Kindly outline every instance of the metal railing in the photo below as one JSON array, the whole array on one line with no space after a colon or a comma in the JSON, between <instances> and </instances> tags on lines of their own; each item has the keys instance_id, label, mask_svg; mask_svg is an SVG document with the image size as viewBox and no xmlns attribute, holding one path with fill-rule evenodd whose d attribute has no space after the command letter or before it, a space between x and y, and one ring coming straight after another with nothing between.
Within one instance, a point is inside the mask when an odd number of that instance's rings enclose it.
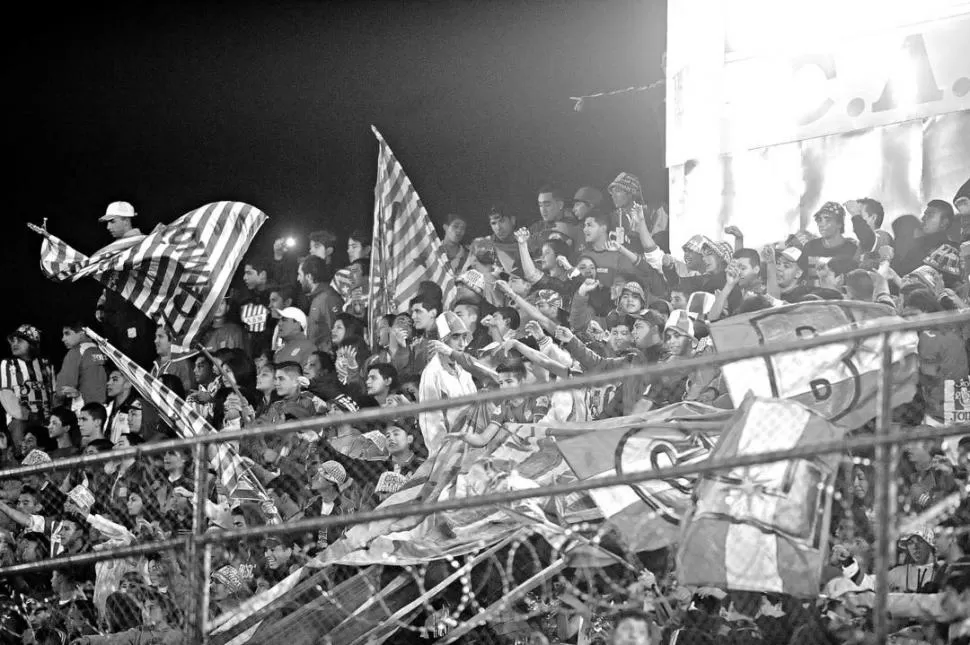
<instances>
[{"instance_id":1,"label":"metal railing","mask_svg":"<svg viewBox=\"0 0 970 645\"><path fill-rule=\"evenodd\" d=\"M875 514L878 520L876 571L888 571L893 541L891 525L893 447L906 442L941 439L970 432L969 426L952 426L917 431L891 432L891 334L943 326L970 323L970 310L926 315L911 319L876 322L861 328L789 342L720 351L716 354L666 363L584 375L548 383L525 385L515 391L498 390L452 399L430 401L390 408L379 408L285 423L270 427L260 426L160 442L93 455L58 460L51 463L0 470L0 480L94 465L193 448L195 497L191 533L181 537L22 564L0 569L0 578L115 559L142 556L167 550L185 549L189 562L190 588L197 590L187 620L187 642L207 643L209 561L201 547L231 541L358 524L547 497L700 474L742 467L875 447ZM882 336L882 377L879 384L875 435L855 437L786 450L707 461L701 463L571 482L536 488L403 507L399 506L343 515L317 517L284 524L205 532L206 445L332 427L348 423L367 423L468 405L575 389L636 377L668 375L737 361ZM877 577L875 624L877 642L884 642L889 629L885 606L888 588L885 574Z\"/></svg>"}]
</instances>

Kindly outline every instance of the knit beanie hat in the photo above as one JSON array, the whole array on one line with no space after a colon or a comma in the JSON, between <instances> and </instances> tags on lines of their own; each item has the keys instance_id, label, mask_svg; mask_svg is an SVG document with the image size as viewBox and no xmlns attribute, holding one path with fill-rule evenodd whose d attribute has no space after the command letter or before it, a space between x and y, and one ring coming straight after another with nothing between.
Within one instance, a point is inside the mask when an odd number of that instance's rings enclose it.
<instances>
[{"instance_id":1,"label":"knit beanie hat","mask_svg":"<svg viewBox=\"0 0 970 645\"><path fill-rule=\"evenodd\" d=\"M330 460L322 463L319 467L321 476L328 481L335 484L339 487L344 485L347 480L347 473L343 466L338 462Z\"/></svg>"},{"instance_id":2,"label":"knit beanie hat","mask_svg":"<svg viewBox=\"0 0 970 645\"><path fill-rule=\"evenodd\" d=\"M729 243L725 241L719 241L714 243L715 247L715 254L721 257L725 263L729 263L732 261L734 253L734 247Z\"/></svg>"},{"instance_id":3,"label":"knit beanie hat","mask_svg":"<svg viewBox=\"0 0 970 645\"><path fill-rule=\"evenodd\" d=\"M843 206L836 202L829 201L824 203L820 209L815 214L813 218L816 219L821 215L827 215L839 219L840 221L844 221L846 212Z\"/></svg>"},{"instance_id":4,"label":"knit beanie hat","mask_svg":"<svg viewBox=\"0 0 970 645\"><path fill-rule=\"evenodd\" d=\"M709 255L717 252L713 240L703 235L697 234L687 240L682 247L685 252L689 251L705 255Z\"/></svg>"},{"instance_id":5,"label":"knit beanie hat","mask_svg":"<svg viewBox=\"0 0 970 645\"><path fill-rule=\"evenodd\" d=\"M613 181L609 186L610 191L617 189L629 193L636 201L642 201L642 191L640 182L638 178L631 173L621 172Z\"/></svg>"}]
</instances>

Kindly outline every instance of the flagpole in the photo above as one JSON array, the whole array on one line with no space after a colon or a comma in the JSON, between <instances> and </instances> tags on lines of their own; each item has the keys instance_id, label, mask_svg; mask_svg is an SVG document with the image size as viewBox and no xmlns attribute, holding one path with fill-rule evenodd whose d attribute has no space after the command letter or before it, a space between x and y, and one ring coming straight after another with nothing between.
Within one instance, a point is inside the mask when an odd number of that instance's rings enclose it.
<instances>
[{"instance_id":1,"label":"flagpole","mask_svg":"<svg viewBox=\"0 0 970 645\"><path fill-rule=\"evenodd\" d=\"M384 309L383 304L376 296L378 292L375 286L380 279L381 290L386 288L386 276L381 275L381 266L385 264L384 254L382 245L383 227L380 206L379 188L382 182L382 152L384 141L376 127L372 125L372 130L379 143L377 170L374 191L374 216L368 286L369 294L368 321L368 342L373 350L377 344L376 333L377 326L376 321L377 312Z\"/></svg>"},{"instance_id":2,"label":"flagpole","mask_svg":"<svg viewBox=\"0 0 970 645\"><path fill-rule=\"evenodd\" d=\"M889 588L888 574L891 564L893 526L889 526L893 516L895 482L893 471L897 452L891 444L879 443L875 450L875 492L874 507L878 532L876 539L876 551L874 560L875 584L875 599L873 615L875 638L876 643L886 643L890 628L887 607ZM891 434L892 408L892 348L890 342L890 334L886 333L882 337L882 371L877 397L878 404L876 434L877 438L884 439Z\"/></svg>"},{"instance_id":3,"label":"flagpole","mask_svg":"<svg viewBox=\"0 0 970 645\"><path fill-rule=\"evenodd\" d=\"M188 569L188 586L193 594L193 602L189 609L187 629L190 642L203 644L205 637L205 624L207 620L207 605L208 597L207 588L209 577L209 559L204 557L205 549L200 550L197 538L205 532L206 524L205 512L207 473L206 446L202 443L194 445L193 456L194 461L193 478L195 488L193 497L192 532L189 538L187 551Z\"/></svg>"}]
</instances>

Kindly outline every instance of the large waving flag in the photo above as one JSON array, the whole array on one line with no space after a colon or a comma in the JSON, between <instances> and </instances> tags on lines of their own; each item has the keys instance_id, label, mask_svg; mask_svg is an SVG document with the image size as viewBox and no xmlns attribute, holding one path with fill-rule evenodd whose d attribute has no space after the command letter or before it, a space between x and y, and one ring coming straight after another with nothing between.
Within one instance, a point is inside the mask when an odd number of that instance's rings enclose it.
<instances>
[{"instance_id":1,"label":"large waving flag","mask_svg":"<svg viewBox=\"0 0 970 645\"><path fill-rule=\"evenodd\" d=\"M714 586L740 590L783 593L801 597L817 597L825 552L831 503L831 491L841 455L829 454L813 458L761 464L705 476L698 483L695 490L696 504L686 521L678 557L679 578L682 584L694 586ZM825 418L794 401L762 399L748 395L728 424L711 454L711 460L785 450L813 444L839 441L844 435L844 429L829 422Z\"/></svg>"},{"instance_id":2,"label":"large waving flag","mask_svg":"<svg viewBox=\"0 0 970 645\"><path fill-rule=\"evenodd\" d=\"M791 399L803 404L832 422L849 429L860 427L877 415L876 395L881 376L883 336L732 362L721 369L733 401L740 402L748 392L761 397ZM844 331L873 324L875 320L894 316L894 312L885 305L853 301L825 301L800 303L731 317L711 325L711 336L717 348L738 348L790 341ZM899 406L913 399L918 375L917 332L899 332L890 335L889 343L892 354L892 406Z\"/></svg>"},{"instance_id":3,"label":"large waving flag","mask_svg":"<svg viewBox=\"0 0 970 645\"><path fill-rule=\"evenodd\" d=\"M585 425L584 432L563 439L563 431L558 432L558 448L578 479L594 479L698 463L707 459L719 435L721 426L734 412L686 401L640 415L607 419ZM680 534L680 519L688 512L695 476L675 479L646 481L636 485L593 489L587 492L610 525L616 529L626 542L625 548L633 552L658 549L675 543Z\"/></svg>"},{"instance_id":4,"label":"large waving flag","mask_svg":"<svg viewBox=\"0 0 970 645\"><path fill-rule=\"evenodd\" d=\"M223 201L209 204L188 213L168 225L160 225L149 235L123 238L87 257L45 230L33 225L29 227L44 236L41 252L41 266L46 275L56 281L76 281L86 277L94 278L122 296L152 320L160 321L176 335L183 346L189 347L217 305L225 296L233 275L256 233L267 218L259 209L244 203Z\"/></svg>"},{"instance_id":5,"label":"large waving flag","mask_svg":"<svg viewBox=\"0 0 970 645\"><path fill-rule=\"evenodd\" d=\"M416 191L388 145L377 129L371 127L380 145L375 193L374 223L370 273L370 329L375 330L375 322L381 315L407 311L411 299L417 295L421 281L430 281L441 286L446 308L456 295L454 279L435 229Z\"/></svg>"},{"instance_id":6,"label":"large waving flag","mask_svg":"<svg viewBox=\"0 0 970 645\"><path fill-rule=\"evenodd\" d=\"M154 377L122 353L105 339L90 329L85 329L87 335L95 342L108 358L124 375L145 400L150 402L158 411L161 417L183 438L205 434L213 434L217 431L196 411L195 407L187 403L164 384L160 378ZM235 500L258 502L269 523L282 523L278 511L263 487L247 468L238 454L226 442L208 444L210 460L230 498Z\"/></svg>"}]
</instances>

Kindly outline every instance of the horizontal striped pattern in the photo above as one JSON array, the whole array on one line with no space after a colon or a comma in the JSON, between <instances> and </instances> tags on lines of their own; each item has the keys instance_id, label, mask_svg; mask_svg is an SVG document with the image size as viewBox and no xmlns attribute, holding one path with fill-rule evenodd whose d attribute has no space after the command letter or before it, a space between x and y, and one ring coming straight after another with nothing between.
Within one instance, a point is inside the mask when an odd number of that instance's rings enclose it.
<instances>
[{"instance_id":1,"label":"horizontal striped pattern","mask_svg":"<svg viewBox=\"0 0 970 645\"><path fill-rule=\"evenodd\" d=\"M686 520L678 556L678 567L681 583L693 586L715 586L729 589L790 594L799 597L814 597L818 594L821 571L826 551L831 501L830 490L838 468L840 455L823 455L810 460L800 459L761 464L705 476L696 486L694 507ZM709 458L716 459L778 451L840 440L845 430L794 401L763 399L748 395L728 424Z\"/></svg>"},{"instance_id":2,"label":"horizontal striped pattern","mask_svg":"<svg viewBox=\"0 0 970 645\"><path fill-rule=\"evenodd\" d=\"M863 340L836 344L739 361L724 365L721 369L733 401L741 401L749 391L759 397L791 399L803 404L832 422L847 428L858 428L877 415L876 395L881 372L882 336ZM894 314L889 308L880 304L850 301L826 301L801 303L731 317L710 326L715 347L737 349L779 342L787 342L862 327ZM915 332L891 333L889 343L892 354L892 407L903 404L913 399L918 373L918 336Z\"/></svg>"},{"instance_id":3,"label":"horizontal striped pattern","mask_svg":"<svg viewBox=\"0 0 970 645\"><path fill-rule=\"evenodd\" d=\"M428 214L409 179L388 145L376 128L371 127L379 143L379 153L375 194L374 222L370 274L370 305L371 330L375 329L375 322L381 315L407 311L411 299L417 295L421 281L430 281L441 286L445 305L450 305L456 295L454 279L439 239Z\"/></svg>"},{"instance_id":4,"label":"horizontal striped pattern","mask_svg":"<svg viewBox=\"0 0 970 645\"><path fill-rule=\"evenodd\" d=\"M173 331L183 346L190 346L228 289L232 277L256 233L267 218L258 208L240 202L225 201L207 204L184 215L170 224L158 226L151 234L120 239L87 257L35 225L30 228L45 237L41 252L41 268L47 276L57 281L76 281L86 277L93 278L119 294L152 320L160 321Z\"/></svg>"},{"instance_id":5,"label":"horizontal striped pattern","mask_svg":"<svg viewBox=\"0 0 970 645\"><path fill-rule=\"evenodd\" d=\"M105 339L87 328L86 333L101 349L109 360L120 370L142 397L153 405L165 421L183 438L217 432L197 411L195 407L187 403L170 389L158 378L154 377L118 350ZM231 499L242 501L251 501L260 503L270 523L281 523L279 514L263 487L248 470L239 456L226 442L209 444L210 459Z\"/></svg>"}]
</instances>

